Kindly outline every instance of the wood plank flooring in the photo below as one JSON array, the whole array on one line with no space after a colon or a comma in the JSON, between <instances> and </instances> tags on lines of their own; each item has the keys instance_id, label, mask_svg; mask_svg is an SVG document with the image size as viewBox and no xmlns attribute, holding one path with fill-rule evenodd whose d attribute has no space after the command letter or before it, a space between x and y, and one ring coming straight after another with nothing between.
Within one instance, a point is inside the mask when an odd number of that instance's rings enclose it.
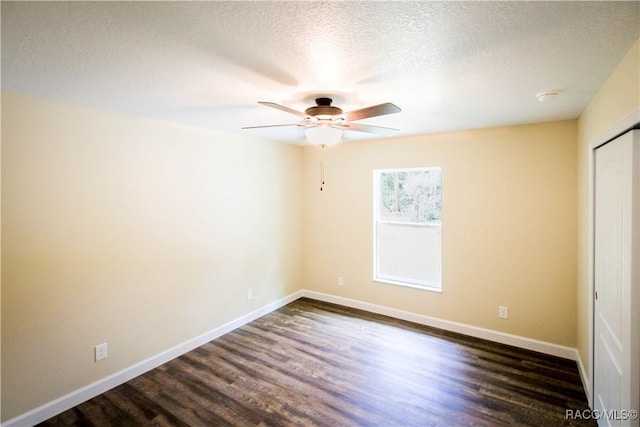
<instances>
[{"instance_id":1,"label":"wood plank flooring","mask_svg":"<svg viewBox=\"0 0 640 427\"><path fill-rule=\"evenodd\" d=\"M587 404L575 362L344 307L303 298L227 334L153 370L44 422L42 426L343 426L546 426L595 425L594 421L566 420L565 410L587 409Z\"/></svg>"}]
</instances>

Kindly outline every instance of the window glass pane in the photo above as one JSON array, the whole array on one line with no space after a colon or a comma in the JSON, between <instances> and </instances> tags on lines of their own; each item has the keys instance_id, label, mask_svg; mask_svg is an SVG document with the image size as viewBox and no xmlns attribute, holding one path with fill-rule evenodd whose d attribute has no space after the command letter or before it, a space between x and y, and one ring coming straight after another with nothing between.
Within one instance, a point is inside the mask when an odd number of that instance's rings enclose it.
<instances>
[{"instance_id":1,"label":"window glass pane","mask_svg":"<svg viewBox=\"0 0 640 427\"><path fill-rule=\"evenodd\" d=\"M441 218L441 174L439 169L405 170L384 171L380 173L379 217L383 220L390 221L419 223L440 222Z\"/></svg>"},{"instance_id":2,"label":"window glass pane","mask_svg":"<svg viewBox=\"0 0 640 427\"><path fill-rule=\"evenodd\" d=\"M393 280L410 279L417 284L439 284L441 274L440 267L441 263L440 250L441 232L440 227L418 227L384 223L379 223L377 232L379 265L378 270L379 276Z\"/></svg>"}]
</instances>

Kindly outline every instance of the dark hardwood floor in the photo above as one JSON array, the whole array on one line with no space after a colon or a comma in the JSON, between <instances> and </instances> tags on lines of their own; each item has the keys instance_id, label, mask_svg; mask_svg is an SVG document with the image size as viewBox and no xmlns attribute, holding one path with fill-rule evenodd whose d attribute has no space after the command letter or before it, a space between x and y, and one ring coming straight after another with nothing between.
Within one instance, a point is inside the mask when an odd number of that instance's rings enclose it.
<instances>
[{"instance_id":1,"label":"dark hardwood floor","mask_svg":"<svg viewBox=\"0 0 640 427\"><path fill-rule=\"evenodd\" d=\"M565 410L587 409L587 403L576 366L572 361L465 336L344 307L307 299L300 299L130 381L44 422L41 426L250 426L476 426L530 426L595 425L594 421L566 420Z\"/></svg>"}]
</instances>

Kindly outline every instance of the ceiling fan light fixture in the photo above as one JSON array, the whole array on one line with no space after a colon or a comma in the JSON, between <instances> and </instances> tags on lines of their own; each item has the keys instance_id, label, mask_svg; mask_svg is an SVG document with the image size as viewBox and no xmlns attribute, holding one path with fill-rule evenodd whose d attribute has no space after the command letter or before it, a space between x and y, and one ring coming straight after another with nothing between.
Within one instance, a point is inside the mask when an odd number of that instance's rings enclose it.
<instances>
[{"instance_id":1,"label":"ceiling fan light fixture","mask_svg":"<svg viewBox=\"0 0 640 427\"><path fill-rule=\"evenodd\" d=\"M321 125L319 126L315 126L307 127L304 131L307 141L313 144L320 145L330 145L338 143L341 139L344 132L340 129L325 125Z\"/></svg>"}]
</instances>

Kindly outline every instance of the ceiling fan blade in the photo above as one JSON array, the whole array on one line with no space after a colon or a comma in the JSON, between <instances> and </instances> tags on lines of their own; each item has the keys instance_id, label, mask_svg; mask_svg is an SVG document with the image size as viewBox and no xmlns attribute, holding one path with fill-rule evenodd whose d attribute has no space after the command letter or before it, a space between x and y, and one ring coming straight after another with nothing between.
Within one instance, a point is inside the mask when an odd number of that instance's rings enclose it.
<instances>
[{"instance_id":1,"label":"ceiling fan blade","mask_svg":"<svg viewBox=\"0 0 640 427\"><path fill-rule=\"evenodd\" d=\"M240 128L242 129L253 129L261 128L282 127L303 127L306 125L302 124L276 124L274 125L266 125L250 126Z\"/></svg>"},{"instance_id":2,"label":"ceiling fan blade","mask_svg":"<svg viewBox=\"0 0 640 427\"><path fill-rule=\"evenodd\" d=\"M349 123L341 125L332 125L335 127L346 130L364 132L371 133L384 136L392 136L396 134L399 130L399 129L370 125L361 124L355 123Z\"/></svg>"},{"instance_id":3,"label":"ceiling fan blade","mask_svg":"<svg viewBox=\"0 0 640 427\"><path fill-rule=\"evenodd\" d=\"M360 109L344 113L345 118L348 122L359 120L366 118L384 115L389 114L397 113L402 110L393 103L384 103L378 105L367 107Z\"/></svg>"},{"instance_id":4,"label":"ceiling fan blade","mask_svg":"<svg viewBox=\"0 0 640 427\"><path fill-rule=\"evenodd\" d=\"M305 119L309 116L303 112L299 111L293 109L276 103L270 102L258 101L259 104L271 107L277 109L293 114L304 119Z\"/></svg>"}]
</instances>

